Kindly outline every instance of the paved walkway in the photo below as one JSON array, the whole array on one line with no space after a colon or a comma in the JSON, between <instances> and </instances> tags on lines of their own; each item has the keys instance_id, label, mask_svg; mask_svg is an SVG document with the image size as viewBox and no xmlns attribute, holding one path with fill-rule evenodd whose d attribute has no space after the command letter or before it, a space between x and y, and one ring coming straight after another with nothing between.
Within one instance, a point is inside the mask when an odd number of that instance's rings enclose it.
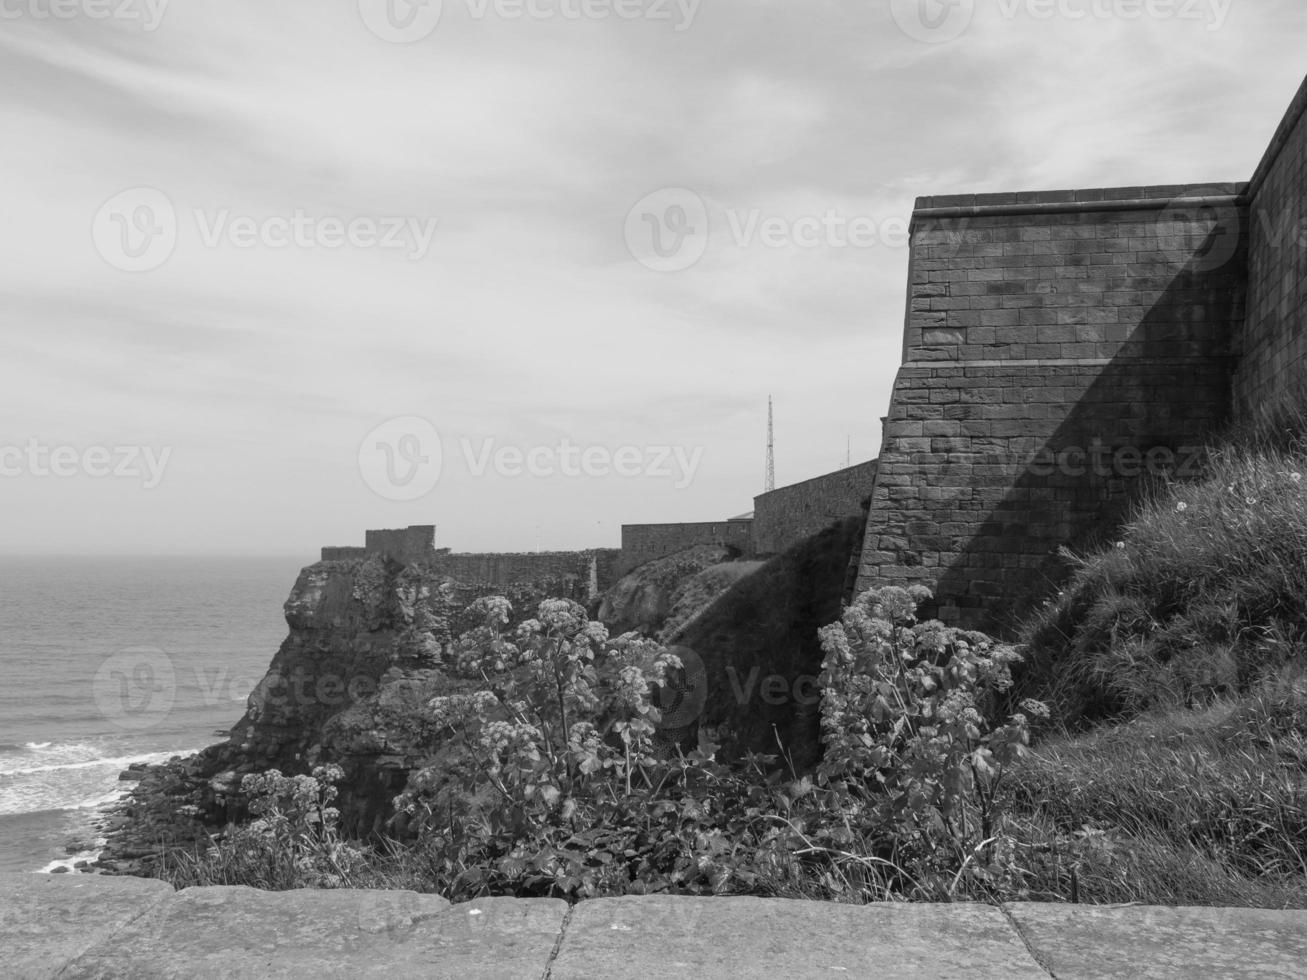
<instances>
[{"instance_id":1,"label":"paved walkway","mask_svg":"<svg viewBox=\"0 0 1307 980\"><path fill-rule=\"evenodd\" d=\"M1000 908L974 904L853 906L773 899L644 897L593 900L571 907L559 900L488 899L452 906L445 899L408 892L308 891L269 893L242 887L174 889L159 881L89 875L0 875L0 971L9 978L387 978L426 977L465 980L624 980L772 978L887 978L1047 979L1307 977L1307 912L1015 904Z\"/></svg>"}]
</instances>

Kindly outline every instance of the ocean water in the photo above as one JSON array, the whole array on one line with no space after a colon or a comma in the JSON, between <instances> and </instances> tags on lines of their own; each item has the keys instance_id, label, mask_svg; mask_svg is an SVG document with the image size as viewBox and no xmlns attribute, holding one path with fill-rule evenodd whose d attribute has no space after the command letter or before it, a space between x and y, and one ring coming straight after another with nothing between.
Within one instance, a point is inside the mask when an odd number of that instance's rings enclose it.
<instances>
[{"instance_id":1,"label":"ocean water","mask_svg":"<svg viewBox=\"0 0 1307 980\"><path fill-rule=\"evenodd\" d=\"M132 785L117 778L132 761L161 761L218 742L243 713L249 692L263 676L286 631L281 607L305 561L293 558L140 558L0 557L0 871L47 871L95 852L69 853L69 843L94 840L93 817Z\"/></svg>"}]
</instances>

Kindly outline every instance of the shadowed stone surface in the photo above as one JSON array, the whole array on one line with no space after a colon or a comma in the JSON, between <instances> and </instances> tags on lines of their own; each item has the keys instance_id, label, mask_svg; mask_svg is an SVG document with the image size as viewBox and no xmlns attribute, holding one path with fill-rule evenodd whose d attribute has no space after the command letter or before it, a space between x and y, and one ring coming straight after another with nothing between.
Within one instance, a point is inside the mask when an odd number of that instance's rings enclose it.
<instances>
[{"instance_id":1,"label":"shadowed stone surface","mask_svg":"<svg viewBox=\"0 0 1307 980\"><path fill-rule=\"evenodd\" d=\"M494 899L452 907L444 898L401 891L303 890L273 893L242 887L186 888L74 962L60 978L379 977L493 978L542 977L566 912L566 903Z\"/></svg>"},{"instance_id":2,"label":"shadowed stone surface","mask_svg":"<svg viewBox=\"0 0 1307 980\"><path fill-rule=\"evenodd\" d=\"M652 977L693 977L697 980L732 980L743 977L782 977L792 980L845 977L863 980L928 980L992 978L1046 980L1047 974L1034 962L1000 909L981 905L928 905L882 904L862 907L778 899L666 897L643 897L591 900L578 905L550 974L551 980L641 980Z\"/></svg>"},{"instance_id":3,"label":"shadowed stone surface","mask_svg":"<svg viewBox=\"0 0 1307 980\"><path fill-rule=\"evenodd\" d=\"M1236 909L1048 905L1020 903L1007 906L1028 945L1059 980L1105 980L1111 978L1154 980L1204 977L1283 978L1307 976L1307 915L1299 911Z\"/></svg>"},{"instance_id":4,"label":"shadowed stone surface","mask_svg":"<svg viewBox=\"0 0 1307 980\"><path fill-rule=\"evenodd\" d=\"M175 893L164 881L79 875L2 874L0 878L0 968L6 976L33 980L55 976L67 963Z\"/></svg>"}]
</instances>

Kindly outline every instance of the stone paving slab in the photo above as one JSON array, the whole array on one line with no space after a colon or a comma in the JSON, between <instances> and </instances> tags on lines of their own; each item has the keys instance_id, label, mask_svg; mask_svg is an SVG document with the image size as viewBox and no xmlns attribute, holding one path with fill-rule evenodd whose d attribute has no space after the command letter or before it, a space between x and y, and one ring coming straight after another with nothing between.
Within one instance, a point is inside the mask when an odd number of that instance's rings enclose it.
<instances>
[{"instance_id":1,"label":"stone paving slab","mask_svg":"<svg viewBox=\"0 0 1307 980\"><path fill-rule=\"evenodd\" d=\"M687 976L700 980L776 977L788 980L851 978L862 980L946 980L950 978L1009 980L1047 980L1047 974L1032 958L1001 909L977 904L933 905L885 904L858 906L779 899L647 896L590 900L576 906L550 975L551 980L629 980Z\"/></svg>"},{"instance_id":2,"label":"stone paving slab","mask_svg":"<svg viewBox=\"0 0 1307 980\"><path fill-rule=\"evenodd\" d=\"M488 899L452 907L445 898L402 891L305 890L266 892L241 886L188 888L162 903L71 963L59 980L89 980L93 978L144 978L167 980L250 977L271 978L311 977L320 980L331 978L410 977L511 980L543 977L567 911L566 902Z\"/></svg>"},{"instance_id":3,"label":"stone paving slab","mask_svg":"<svg viewBox=\"0 0 1307 980\"><path fill-rule=\"evenodd\" d=\"M795 980L814 978L1030 978L1067 980L1307 977L1307 911L1016 904L1006 906L889 904L858 906L776 899L645 896L586 901L570 909L562 900L484 899L451 907L443 898L408 892L306 890L272 893L241 887L187 889L177 892L159 881L92 875L0 874L0 976L8 979L302 977L314 979L431 977L461 980L599 980L679 976L716 980L775 976Z\"/></svg>"},{"instance_id":4,"label":"stone paving slab","mask_svg":"<svg viewBox=\"0 0 1307 980\"><path fill-rule=\"evenodd\" d=\"M9 977L37 980L56 976L65 965L95 945L106 940L131 921L175 894L173 888L163 881L76 874L56 875L34 874L0 874L0 972Z\"/></svg>"},{"instance_id":5,"label":"stone paving slab","mask_svg":"<svg viewBox=\"0 0 1307 980\"><path fill-rule=\"evenodd\" d=\"M1058 980L1108 980L1113 977L1134 980L1188 980L1192 978L1307 978L1307 912L1239 909L1064 905L1016 903L1005 906L1031 949Z\"/></svg>"}]
</instances>

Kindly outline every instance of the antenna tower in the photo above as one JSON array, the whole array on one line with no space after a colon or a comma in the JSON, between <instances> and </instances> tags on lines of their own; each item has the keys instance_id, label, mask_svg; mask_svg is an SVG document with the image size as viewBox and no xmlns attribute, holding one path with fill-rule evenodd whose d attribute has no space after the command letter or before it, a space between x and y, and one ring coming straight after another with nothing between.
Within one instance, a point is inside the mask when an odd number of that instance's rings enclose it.
<instances>
[{"instance_id":1,"label":"antenna tower","mask_svg":"<svg viewBox=\"0 0 1307 980\"><path fill-rule=\"evenodd\" d=\"M769 395L768 410L765 488L764 492L772 492L775 488L774 463L774 436L772 399Z\"/></svg>"}]
</instances>

